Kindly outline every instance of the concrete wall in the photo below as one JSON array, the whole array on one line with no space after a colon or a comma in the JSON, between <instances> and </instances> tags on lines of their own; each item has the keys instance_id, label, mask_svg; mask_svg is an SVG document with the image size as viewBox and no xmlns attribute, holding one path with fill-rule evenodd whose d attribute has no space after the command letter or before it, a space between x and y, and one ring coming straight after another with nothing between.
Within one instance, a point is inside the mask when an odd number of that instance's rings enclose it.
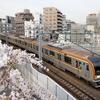
<instances>
[{"instance_id":1,"label":"concrete wall","mask_svg":"<svg viewBox=\"0 0 100 100\"><path fill-rule=\"evenodd\" d=\"M19 72L20 70L24 78L28 80L32 86L32 82L34 85L34 83L38 84L42 87L49 90L50 92L58 98L58 100L77 100L63 88L54 81L49 77L39 72L33 68L31 64L26 64L28 65L18 65Z\"/></svg>"}]
</instances>

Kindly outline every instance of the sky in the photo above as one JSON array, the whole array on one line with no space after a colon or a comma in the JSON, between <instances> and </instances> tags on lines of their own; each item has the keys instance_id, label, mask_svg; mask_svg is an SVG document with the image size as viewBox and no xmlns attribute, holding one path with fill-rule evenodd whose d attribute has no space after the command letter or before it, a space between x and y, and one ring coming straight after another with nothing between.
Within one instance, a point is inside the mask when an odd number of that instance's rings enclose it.
<instances>
[{"instance_id":1,"label":"sky","mask_svg":"<svg viewBox=\"0 0 100 100\"><path fill-rule=\"evenodd\" d=\"M66 15L66 18L74 21L80 23L85 23L86 21L86 16L90 13L99 13L100 11L100 0L0 0L0 17L6 17L4 16L9 15L14 16L16 12L23 12L23 9L30 9L30 11L34 14L32 15L36 14L35 15L43 12L43 8L46 7L55 7L59 9L62 13Z\"/></svg>"}]
</instances>

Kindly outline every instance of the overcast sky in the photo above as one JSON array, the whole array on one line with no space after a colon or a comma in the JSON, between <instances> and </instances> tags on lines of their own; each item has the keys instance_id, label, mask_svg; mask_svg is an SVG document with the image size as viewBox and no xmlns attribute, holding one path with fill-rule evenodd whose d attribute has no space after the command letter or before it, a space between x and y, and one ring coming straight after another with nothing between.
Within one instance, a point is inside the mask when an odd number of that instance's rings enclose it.
<instances>
[{"instance_id":1,"label":"overcast sky","mask_svg":"<svg viewBox=\"0 0 100 100\"><path fill-rule=\"evenodd\" d=\"M98 13L100 10L100 0L0 0L0 17L5 17L6 15L10 15L14 16L15 13L20 11L24 11L22 10L26 8L30 9L33 14L36 13L34 14L38 13L42 13L44 7L57 7L62 13L66 15L67 19L70 19L77 22L81 23L85 23L85 19L88 14L91 13Z\"/></svg>"}]
</instances>

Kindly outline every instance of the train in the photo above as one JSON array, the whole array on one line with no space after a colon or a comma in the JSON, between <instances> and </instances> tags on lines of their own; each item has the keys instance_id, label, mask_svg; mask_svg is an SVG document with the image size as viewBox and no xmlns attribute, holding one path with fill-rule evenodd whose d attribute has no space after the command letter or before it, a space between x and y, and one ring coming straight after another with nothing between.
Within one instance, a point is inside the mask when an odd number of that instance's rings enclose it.
<instances>
[{"instance_id":1,"label":"train","mask_svg":"<svg viewBox=\"0 0 100 100\"><path fill-rule=\"evenodd\" d=\"M100 88L100 56L96 54L94 54L89 51L81 49L74 48L66 46L63 46L63 47L58 44L46 43L42 45L42 57L43 61L47 62L53 65L66 72L67 71L71 72L72 73L81 78L82 78L88 82L93 86L96 88ZM8 41L9 43L20 47L24 49L34 53L38 56L38 52L39 48L38 46L38 42L37 40L22 38L9 35L11 36L9 36L3 35L5 34L0 34L0 39L4 41Z\"/></svg>"}]
</instances>

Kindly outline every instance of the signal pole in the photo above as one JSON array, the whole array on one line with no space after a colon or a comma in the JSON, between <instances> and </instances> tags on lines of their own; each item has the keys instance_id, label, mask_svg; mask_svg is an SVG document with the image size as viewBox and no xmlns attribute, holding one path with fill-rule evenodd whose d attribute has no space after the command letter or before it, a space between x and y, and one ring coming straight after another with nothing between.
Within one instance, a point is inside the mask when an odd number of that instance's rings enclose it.
<instances>
[{"instance_id":1,"label":"signal pole","mask_svg":"<svg viewBox=\"0 0 100 100\"><path fill-rule=\"evenodd\" d=\"M39 33L39 59L42 60L42 46L41 48L42 42L42 35L43 34Z\"/></svg>"}]
</instances>

